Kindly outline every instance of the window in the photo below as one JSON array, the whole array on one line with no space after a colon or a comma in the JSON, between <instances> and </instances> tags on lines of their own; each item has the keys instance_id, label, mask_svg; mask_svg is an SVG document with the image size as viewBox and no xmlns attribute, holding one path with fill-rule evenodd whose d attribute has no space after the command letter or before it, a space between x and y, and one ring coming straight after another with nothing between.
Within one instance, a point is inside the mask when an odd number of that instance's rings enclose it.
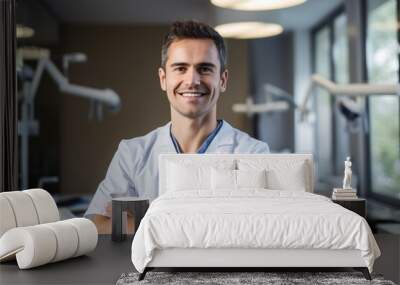
<instances>
[{"instance_id":1,"label":"window","mask_svg":"<svg viewBox=\"0 0 400 285\"><path fill-rule=\"evenodd\" d=\"M369 143L370 171L370 190L372 195L376 194L391 198L400 199L400 160L399 97L381 95L379 96L372 96L368 99L370 128ZM378 83L398 83L399 77L399 65L398 54L399 50L397 30L398 26L396 0L387 0L381 1L369 0L367 10L367 40L366 44L367 76L369 82Z\"/></svg>"},{"instance_id":2,"label":"window","mask_svg":"<svg viewBox=\"0 0 400 285\"><path fill-rule=\"evenodd\" d=\"M349 58L348 47L347 24L347 18L345 14L342 14L335 18L333 26L334 39L333 46L333 78L336 83L344 84L349 83L350 76L349 71ZM338 108L334 108L334 118L335 127L334 125L335 132L334 143L335 150L334 171L335 175L343 175L343 163L350 152L349 147L349 136L347 123L345 118L340 112ZM335 105L339 99L335 99Z\"/></svg>"},{"instance_id":3,"label":"window","mask_svg":"<svg viewBox=\"0 0 400 285\"><path fill-rule=\"evenodd\" d=\"M318 89L315 99L317 118L316 124L317 142L317 159L319 166L319 177L325 177L331 174L332 170L331 171L332 152L331 148L332 144L331 129L332 129L331 110L331 95L324 90ZM330 31L328 27L325 27L318 31L315 36L315 45L316 49L315 60L315 72L327 78L331 78L330 57Z\"/></svg>"},{"instance_id":4,"label":"window","mask_svg":"<svg viewBox=\"0 0 400 285\"><path fill-rule=\"evenodd\" d=\"M318 89L315 97L316 123L316 151L315 155L318 166L318 178L320 182L327 182L332 181L331 177L336 176L342 176L343 170L343 162L348 155L349 151L348 135L346 121L336 106L339 99L334 97L324 90ZM349 77L348 43L347 28L347 18L342 7L331 15L321 24L314 29L312 37L314 49L313 56L314 63L313 72L338 83L349 83Z\"/></svg>"}]
</instances>

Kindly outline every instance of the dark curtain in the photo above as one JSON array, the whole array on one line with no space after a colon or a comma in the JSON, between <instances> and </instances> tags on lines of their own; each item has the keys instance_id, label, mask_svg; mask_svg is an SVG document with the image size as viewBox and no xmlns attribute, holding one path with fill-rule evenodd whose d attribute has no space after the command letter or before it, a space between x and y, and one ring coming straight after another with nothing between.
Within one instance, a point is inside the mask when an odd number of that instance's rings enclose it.
<instances>
[{"instance_id":1,"label":"dark curtain","mask_svg":"<svg viewBox=\"0 0 400 285\"><path fill-rule=\"evenodd\" d=\"M15 0L0 0L0 129L1 133L0 146L0 191L12 191L18 189L18 167L17 152L18 146L17 141L18 137L17 130L17 97L16 74L16 35L15 12Z\"/></svg>"}]
</instances>

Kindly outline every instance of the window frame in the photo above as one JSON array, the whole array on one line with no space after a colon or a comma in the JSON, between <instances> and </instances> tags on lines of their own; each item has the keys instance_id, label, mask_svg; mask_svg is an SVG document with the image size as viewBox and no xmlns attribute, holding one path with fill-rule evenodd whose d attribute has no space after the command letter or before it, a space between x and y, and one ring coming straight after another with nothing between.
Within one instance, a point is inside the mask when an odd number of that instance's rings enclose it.
<instances>
[{"instance_id":1,"label":"window frame","mask_svg":"<svg viewBox=\"0 0 400 285\"><path fill-rule=\"evenodd\" d=\"M341 15L346 15L347 17L345 6L346 5L342 4L339 6L320 21L311 29L311 35L310 39L311 43L311 67L312 73L316 73L316 42L317 34L322 30L327 27L329 31L329 67L330 77L329 79L335 82L335 70L334 57L333 46L335 39L334 24L336 19ZM330 171L329 175L330 177L340 175L336 171L336 167L338 164L336 153L337 148L335 146L337 139L337 116L334 110L335 102L335 97L330 93L330 115L332 136L331 137L331 144L332 146L330 156L332 159L329 166ZM319 153L318 152L319 146L318 136L316 135L314 139L315 147L315 152ZM316 177L321 181L329 181L329 177L323 176Z\"/></svg>"},{"instance_id":2,"label":"window frame","mask_svg":"<svg viewBox=\"0 0 400 285\"><path fill-rule=\"evenodd\" d=\"M399 199L383 194L372 191L372 169L371 146L371 133L369 130L365 137L366 141L366 147L364 156L365 156L367 164L366 171L366 191L365 193L367 198L371 198L384 203L389 204L396 207L400 207L400 197ZM368 74L367 57L366 48L367 50L367 36L368 10L367 1L362 3L362 13L363 28L362 30L363 34L362 36L364 52L363 55L363 67L364 81L369 82ZM368 98L366 101L366 117L369 127L370 125L370 101ZM397 10L397 22L400 22L400 0L396 0ZM397 28L397 41L400 45L400 30ZM398 70L398 79L400 83L400 68ZM400 66L400 53L398 53L398 57L399 65ZM400 111L398 119L400 123ZM399 101L399 111L400 109L400 99ZM399 153L400 151L400 144L399 146ZM400 137L400 131L399 134Z\"/></svg>"}]
</instances>

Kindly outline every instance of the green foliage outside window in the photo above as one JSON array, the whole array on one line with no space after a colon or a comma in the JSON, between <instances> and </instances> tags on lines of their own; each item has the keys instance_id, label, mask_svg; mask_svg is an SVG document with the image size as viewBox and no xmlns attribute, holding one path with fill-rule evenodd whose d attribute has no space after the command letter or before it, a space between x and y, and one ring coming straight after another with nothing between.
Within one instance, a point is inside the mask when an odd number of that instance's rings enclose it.
<instances>
[{"instance_id":1,"label":"green foliage outside window","mask_svg":"<svg viewBox=\"0 0 400 285\"><path fill-rule=\"evenodd\" d=\"M399 98L395 96L374 96L369 99L370 115L371 175L372 187L372 191L394 197L400 199L400 163ZM396 0L377 1L369 0L369 5L367 39L367 61L369 82L380 83L398 83L398 58L399 46L397 40L397 29Z\"/></svg>"}]
</instances>

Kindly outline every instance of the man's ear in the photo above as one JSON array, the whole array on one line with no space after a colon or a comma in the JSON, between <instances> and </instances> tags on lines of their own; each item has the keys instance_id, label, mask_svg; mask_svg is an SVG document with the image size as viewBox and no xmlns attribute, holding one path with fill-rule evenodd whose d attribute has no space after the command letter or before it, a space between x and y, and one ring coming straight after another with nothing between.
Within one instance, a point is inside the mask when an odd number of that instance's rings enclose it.
<instances>
[{"instance_id":1,"label":"man's ear","mask_svg":"<svg viewBox=\"0 0 400 285\"><path fill-rule=\"evenodd\" d=\"M164 91L166 91L166 74L164 68L160 67L158 71L160 83L161 89Z\"/></svg>"},{"instance_id":2,"label":"man's ear","mask_svg":"<svg viewBox=\"0 0 400 285\"><path fill-rule=\"evenodd\" d=\"M225 91L227 87L228 75L228 71L226 68L221 74L220 86L220 90L221 92L225 92Z\"/></svg>"}]
</instances>

